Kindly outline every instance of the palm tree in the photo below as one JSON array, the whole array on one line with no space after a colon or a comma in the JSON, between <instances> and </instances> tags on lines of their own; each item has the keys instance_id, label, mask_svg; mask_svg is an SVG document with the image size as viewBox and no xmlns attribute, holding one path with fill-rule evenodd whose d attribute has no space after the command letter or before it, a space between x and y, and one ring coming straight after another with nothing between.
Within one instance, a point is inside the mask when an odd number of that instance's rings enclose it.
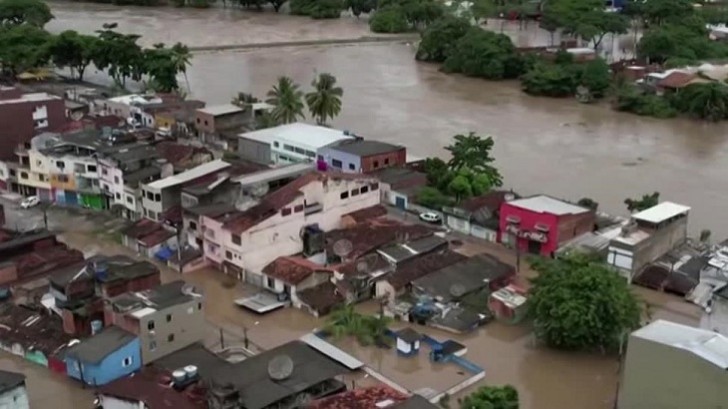
<instances>
[{"instance_id":1,"label":"palm tree","mask_svg":"<svg viewBox=\"0 0 728 409\"><path fill-rule=\"evenodd\" d=\"M304 113L303 92L299 90L299 86L292 81L289 77L283 76L278 79L278 83L267 93L268 99L265 101L276 107L272 110L272 114L276 122L284 124L296 122L300 118L305 118Z\"/></svg>"},{"instance_id":2,"label":"palm tree","mask_svg":"<svg viewBox=\"0 0 728 409\"><path fill-rule=\"evenodd\" d=\"M350 304L337 309L332 312L328 318L325 326L324 331L330 334L335 338L339 338L361 332L363 322L362 321L362 316L354 310L353 305Z\"/></svg>"},{"instance_id":3,"label":"palm tree","mask_svg":"<svg viewBox=\"0 0 728 409\"><path fill-rule=\"evenodd\" d=\"M326 73L321 73L312 83L314 90L306 95L306 100L310 113L314 117L319 125L324 125L328 117L332 119L340 113L342 104L341 99L343 92L342 88L336 86L336 79L333 75Z\"/></svg>"},{"instance_id":4,"label":"palm tree","mask_svg":"<svg viewBox=\"0 0 728 409\"><path fill-rule=\"evenodd\" d=\"M238 94L231 100L231 104L241 107L251 104L259 102L259 99L255 97L251 94L242 92L238 92Z\"/></svg>"},{"instance_id":5,"label":"palm tree","mask_svg":"<svg viewBox=\"0 0 728 409\"><path fill-rule=\"evenodd\" d=\"M191 91L186 71L188 66L192 64L190 61L192 57L189 48L185 45L178 42L171 48L172 52L172 58L177 71L183 73L185 80L188 94Z\"/></svg>"}]
</instances>

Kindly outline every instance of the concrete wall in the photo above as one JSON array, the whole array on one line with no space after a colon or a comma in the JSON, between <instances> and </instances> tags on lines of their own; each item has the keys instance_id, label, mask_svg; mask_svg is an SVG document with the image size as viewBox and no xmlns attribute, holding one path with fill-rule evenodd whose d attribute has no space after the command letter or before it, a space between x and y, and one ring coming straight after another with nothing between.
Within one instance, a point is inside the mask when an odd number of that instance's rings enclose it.
<instances>
[{"instance_id":1,"label":"concrete wall","mask_svg":"<svg viewBox=\"0 0 728 409\"><path fill-rule=\"evenodd\" d=\"M27 393L25 385L22 385L15 388L0 394L0 409L30 409Z\"/></svg>"},{"instance_id":2,"label":"concrete wall","mask_svg":"<svg viewBox=\"0 0 728 409\"><path fill-rule=\"evenodd\" d=\"M188 302L173 306L141 318L139 322L139 331L141 346L142 362L146 365L157 359L181 349L194 343L202 340L207 329L202 308L202 299L195 299ZM151 332L148 328L150 321L154 321L154 328ZM169 340L171 335L173 339Z\"/></svg>"},{"instance_id":3,"label":"concrete wall","mask_svg":"<svg viewBox=\"0 0 728 409\"><path fill-rule=\"evenodd\" d=\"M558 226L558 244L564 243L574 238L590 232L594 230L595 223L596 219L594 210L585 213L573 215L568 215L559 217Z\"/></svg>"},{"instance_id":4,"label":"concrete wall","mask_svg":"<svg viewBox=\"0 0 728 409\"><path fill-rule=\"evenodd\" d=\"M317 155L322 157L328 166L346 173L359 173L361 170L362 161L360 156L354 154L338 151L331 147L323 147L318 150ZM334 165L335 160L336 161L341 162Z\"/></svg>"},{"instance_id":5,"label":"concrete wall","mask_svg":"<svg viewBox=\"0 0 728 409\"><path fill-rule=\"evenodd\" d=\"M384 168L396 166L401 166L406 164L406 149L403 148L396 151L375 155L368 156L361 159L361 172L369 172Z\"/></svg>"},{"instance_id":6,"label":"concrete wall","mask_svg":"<svg viewBox=\"0 0 728 409\"><path fill-rule=\"evenodd\" d=\"M243 136L238 139L238 155L242 158L249 160L253 162L268 165L272 162L271 149L270 144L248 139Z\"/></svg>"},{"instance_id":7,"label":"concrete wall","mask_svg":"<svg viewBox=\"0 0 728 409\"><path fill-rule=\"evenodd\" d=\"M728 400L728 390L725 386L728 381L728 372L688 351L635 337L630 337L618 399L618 409L650 409L723 408Z\"/></svg>"},{"instance_id":8,"label":"concrete wall","mask_svg":"<svg viewBox=\"0 0 728 409\"><path fill-rule=\"evenodd\" d=\"M631 277L642 270L646 265L654 261L685 241L687 237L687 216L676 220L671 224L663 226L656 230L649 230L650 236L633 246L628 245L617 240L612 240L610 247L631 251L633 255L632 269L629 273Z\"/></svg>"},{"instance_id":9,"label":"concrete wall","mask_svg":"<svg viewBox=\"0 0 728 409\"><path fill-rule=\"evenodd\" d=\"M105 409L144 409L148 408L141 402L133 402L119 399L111 396L105 395L99 395L101 406Z\"/></svg>"}]
</instances>

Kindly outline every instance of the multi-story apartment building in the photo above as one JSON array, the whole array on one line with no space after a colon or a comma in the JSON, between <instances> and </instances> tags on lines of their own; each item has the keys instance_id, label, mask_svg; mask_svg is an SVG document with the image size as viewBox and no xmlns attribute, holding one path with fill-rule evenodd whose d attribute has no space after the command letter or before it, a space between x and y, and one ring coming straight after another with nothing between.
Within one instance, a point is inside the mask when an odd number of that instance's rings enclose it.
<instances>
[{"instance_id":1,"label":"multi-story apartment building","mask_svg":"<svg viewBox=\"0 0 728 409\"><path fill-rule=\"evenodd\" d=\"M201 217L204 240L204 254L207 259L227 272L258 286L264 286L262 268L280 256L291 255L301 252L303 248L301 231L307 226L315 226L319 229L325 231L341 227L341 216L379 203L379 185L377 179L360 175L348 175L337 173L313 172L304 175L264 197L255 205L244 211L229 212L212 217L205 216Z\"/></svg>"},{"instance_id":2,"label":"multi-story apartment building","mask_svg":"<svg viewBox=\"0 0 728 409\"><path fill-rule=\"evenodd\" d=\"M207 328L205 324L202 295L195 293L193 288L186 285L184 281L180 280L158 286L145 291L125 293L111 300L105 308L105 326L115 325L139 336L141 343L142 364L147 364L157 359L186 347L203 339Z\"/></svg>"}]
</instances>

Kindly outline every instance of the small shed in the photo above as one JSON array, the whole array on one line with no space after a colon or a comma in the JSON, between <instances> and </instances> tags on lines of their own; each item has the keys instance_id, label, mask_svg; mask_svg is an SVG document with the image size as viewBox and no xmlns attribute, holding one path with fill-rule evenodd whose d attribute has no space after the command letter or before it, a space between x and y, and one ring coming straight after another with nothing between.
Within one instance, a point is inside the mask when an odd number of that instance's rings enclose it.
<instances>
[{"instance_id":1,"label":"small shed","mask_svg":"<svg viewBox=\"0 0 728 409\"><path fill-rule=\"evenodd\" d=\"M420 333L410 328L406 328L396 333L396 346L398 354L405 356L411 356L416 355L419 351L421 341L423 337Z\"/></svg>"},{"instance_id":2,"label":"small shed","mask_svg":"<svg viewBox=\"0 0 728 409\"><path fill-rule=\"evenodd\" d=\"M527 290L512 284L491 293L489 300L489 307L498 320L510 323L517 323L523 320L526 314L526 308L527 299L525 295Z\"/></svg>"}]
</instances>

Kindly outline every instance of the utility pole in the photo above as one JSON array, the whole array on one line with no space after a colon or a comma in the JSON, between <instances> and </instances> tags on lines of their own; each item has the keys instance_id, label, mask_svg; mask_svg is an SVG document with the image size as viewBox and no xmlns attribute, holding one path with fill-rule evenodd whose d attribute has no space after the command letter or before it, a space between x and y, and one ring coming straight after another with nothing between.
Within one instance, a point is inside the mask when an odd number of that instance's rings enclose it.
<instances>
[{"instance_id":1,"label":"utility pole","mask_svg":"<svg viewBox=\"0 0 728 409\"><path fill-rule=\"evenodd\" d=\"M222 328L219 328L219 333L220 339L221 349L225 349L224 337L224 333Z\"/></svg>"}]
</instances>

